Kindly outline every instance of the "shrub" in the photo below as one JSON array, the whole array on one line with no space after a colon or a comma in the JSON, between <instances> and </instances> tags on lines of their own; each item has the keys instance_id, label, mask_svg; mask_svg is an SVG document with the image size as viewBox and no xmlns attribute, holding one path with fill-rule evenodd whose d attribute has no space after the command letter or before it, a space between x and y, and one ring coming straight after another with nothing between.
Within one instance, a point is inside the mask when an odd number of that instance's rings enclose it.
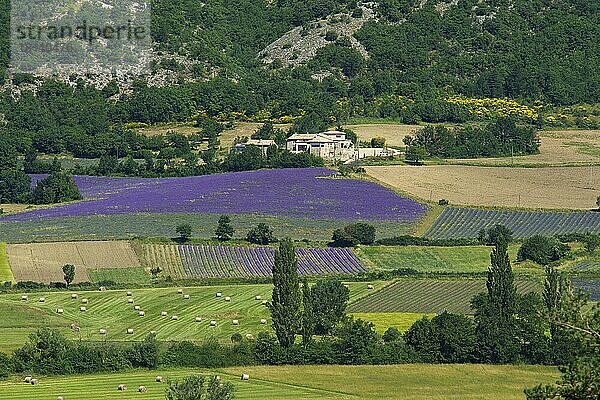
<instances>
[{"instance_id":1,"label":"shrub","mask_svg":"<svg viewBox=\"0 0 600 400\"><path fill-rule=\"evenodd\" d=\"M246 239L248 242L256 244L265 245L276 241L276 238L274 237L272 229L268 225L264 223L259 223L256 227L252 228L247 234Z\"/></svg>"},{"instance_id":2,"label":"shrub","mask_svg":"<svg viewBox=\"0 0 600 400\"><path fill-rule=\"evenodd\" d=\"M494 246L501 242L505 244L509 244L513 239L512 237L513 233L510 229L503 225L498 224L493 227L488 229L483 228L479 232L478 237L478 241L482 244L490 246Z\"/></svg>"},{"instance_id":3,"label":"shrub","mask_svg":"<svg viewBox=\"0 0 600 400\"><path fill-rule=\"evenodd\" d=\"M4 353L0 352L0 379L6 379L10 374L12 370L12 365L9 356Z\"/></svg>"},{"instance_id":4,"label":"shrub","mask_svg":"<svg viewBox=\"0 0 600 400\"><path fill-rule=\"evenodd\" d=\"M145 368L154 369L158 366L159 358L159 343L156 338L156 334L150 334L141 342L134 342L130 353L130 358L132 366Z\"/></svg>"},{"instance_id":5,"label":"shrub","mask_svg":"<svg viewBox=\"0 0 600 400\"><path fill-rule=\"evenodd\" d=\"M234 388L232 384L228 382L222 382L215 376L208 379L208 383L204 376L189 376L180 381L170 382L169 386L166 391L166 400L228 400L234 398Z\"/></svg>"},{"instance_id":6,"label":"shrub","mask_svg":"<svg viewBox=\"0 0 600 400\"><path fill-rule=\"evenodd\" d=\"M566 244L559 242L556 238L537 235L529 238L524 241L518 252L518 261L530 260L542 265L547 265L564 257L570 249Z\"/></svg>"},{"instance_id":7,"label":"shrub","mask_svg":"<svg viewBox=\"0 0 600 400\"><path fill-rule=\"evenodd\" d=\"M364 222L360 222L348 225L342 229L337 229L333 232L331 245L337 247L350 247L358 244L362 244L366 245L371 244L375 241L376 234L376 230L374 226Z\"/></svg>"},{"instance_id":8,"label":"shrub","mask_svg":"<svg viewBox=\"0 0 600 400\"><path fill-rule=\"evenodd\" d=\"M175 230L178 235L179 235L178 240L182 242L188 241L192 233L192 226L189 224L181 224L177 226Z\"/></svg>"}]
</instances>

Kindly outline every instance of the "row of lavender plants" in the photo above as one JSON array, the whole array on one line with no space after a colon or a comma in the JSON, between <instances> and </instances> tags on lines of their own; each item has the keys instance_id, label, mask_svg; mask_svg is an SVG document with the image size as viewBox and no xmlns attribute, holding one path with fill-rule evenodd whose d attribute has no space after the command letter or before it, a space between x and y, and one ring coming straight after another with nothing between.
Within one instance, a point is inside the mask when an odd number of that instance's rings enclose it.
<instances>
[{"instance_id":1,"label":"row of lavender plants","mask_svg":"<svg viewBox=\"0 0 600 400\"><path fill-rule=\"evenodd\" d=\"M191 278L236 278L267 277L272 275L275 251L271 248L265 247L239 247L215 245L179 245L178 249L182 262L185 275ZM321 275L349 275L363 272L367 270L351 250L343 248L300 248L296 250L299 274L308 276Z\"/></svg>"}]
</instances>

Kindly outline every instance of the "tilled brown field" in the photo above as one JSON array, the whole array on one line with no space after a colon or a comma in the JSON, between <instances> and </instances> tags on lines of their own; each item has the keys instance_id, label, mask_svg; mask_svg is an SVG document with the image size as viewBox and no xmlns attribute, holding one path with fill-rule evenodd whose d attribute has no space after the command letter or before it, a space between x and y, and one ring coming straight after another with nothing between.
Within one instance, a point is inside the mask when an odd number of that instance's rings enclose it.
<instances>
[{"instance_id":1,"label":"tilled brown field","mask_svg":"<svg viewBox=\"0 0 600 400\"><path fill-rule=\"evenodd\" d=\"M597 197L600 191L600 167L562 167L528 168L488 167L452 165L438 165L436 166L381 166L366 167L368 174L385 183L407 193L425 200L447 199L452 205L499 206L538 209L571 209L588 210L594 208Z\"/></svg>"},{"instance_id":2,"label":"tilled brown field","mask_svg":"<svg viewBox=\"0 0 600 400\"><path fill-rule=\"evenodd\" d=\"M140 263L128 241L121 241L105 242L99 241L92 241L88 242L67 242L23 244L7 244L7 252L10 264L16 281L24 281L28 280L47 283L52 282L63 282L62 266L66 264L72 264L76 266L75 283L89 280L88 270L92 270L108 268L119 268L140 267Z\"/></svg>"}]
</instances>

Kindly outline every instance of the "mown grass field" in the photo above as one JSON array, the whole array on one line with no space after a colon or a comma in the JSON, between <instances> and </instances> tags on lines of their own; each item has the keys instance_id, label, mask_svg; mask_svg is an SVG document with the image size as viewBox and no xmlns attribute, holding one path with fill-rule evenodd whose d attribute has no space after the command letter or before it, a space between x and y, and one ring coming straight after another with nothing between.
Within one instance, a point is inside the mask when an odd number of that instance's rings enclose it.
<instances>
[{"instance_id":1,"label":"mown grass field","mask_svg":"<svg viewBox=\"0 0 600 400\"><path fill-rule=\"evenodd\" d=\"M6 250L6 243L0 243L0 283L5 282L14 282L15 280L13 275L12 270L9 264L7 255Z\"/></svg>"},{"instance_id":2,"label":"mown grass field","mask_svg":"<svg viewBox=\"0 0 600 400\"><path fill-rule=\"evenodd\" d=\"M362 246L354 251L368 269L381 270L392 270L402 268L409 268L424 273L483 273L489 268L491 247L483 246L430 247L426 246ZM526 273L530 274L543 273L543 269L527 263L513 265L515 273ZM509 255L512 261L515 261L519 246L511 245L509 249Z\"/></svg>"},{"instance_id":3,"label":"mown grass field","mask_svg":"<svg viewBox=\"0 0 600 400\"><path fill-rule=\"evenodd\" d=\"M377 332L383 334L388 328L393 327L397 329L401 332L406 332L413 324L413 323L425 316L427 316L431 318L437 314L408 313L352 313L351 315L369 322L373 323Z\"/></svg>"},{"instance_id":4,"label":"mown grass field","mask_svg":"<svg viewBox=\"0 0 600 400\"><path fill-rule=\"evenodd\" d=\"M496 207L512 207L536 209L565 209L588 210L594 208L600 186L600 167L568 167L522 168L487 167L455 165L434 165L430 166L378 166L366 167L367 173L374 178L401 191L421 199L436 201L446 199L453 205Z\"/></svg>"},{"instance_id":5,"label":"mown grass field","mask_svg":"<svg viewBox=\"0 0 600 400\"><path fill-rule=\"evenodd\" d=\"M557 380L559 375L556 368L539 366L445 365L413 365L365 366L274 366L238 367L215 371L183 369L174 369L151 371L134 371L116 374L104 374L68 377L40 377L40 385L32 386L19 382L20 377L13 377L10 381L0 382L0 398L19 400L53 400L60 396L69 399L102 400L109 399L129 399L163 400L166 383L156 383L154 378L158 375L174 380L193 374L217 374L234 384L237 400L263 400L354 399L360 400L399 399L424 400L428 399L485 399L504 400L523 399L523 389L542 383L551 383ZM248 373L251 380L243 382L239 380L240 373ZM119 384L126 384L128 389L122 393L116 390ZM147 393L137 393L136 389L141 385L147 386Z\"/></svg>"},{"instance_id":6,"label":"mown grass field","mask_svg":"<svg viewBox=\"0 0 600 400\"><path fill-rule=\"evenodd\" d=\"M45 326L58 328L72 339L123 341L142 339L152 331L156 331L160 341L179 341L184 340L201 341L208 338L214 338L227 343L233 333L257 335L261 331L270 330L270 311L254 296L261 296L262 300L270 300L272 285L259 285L217 286L183 288L184 294L190 295L190 299L184 299L182 294L177 293L178 288L140 289L133 291L133 304L129 304L126 290L79 292L77 300L70 297L73 292L30 293L28 301L22 301L20 293L3 294L0 299L0 351L12 351L25 343L29 334L39 328ZM372 282L373 290L368 289L368 283L349 283L351 301L355 301L385 286L387 282ZM81 327L80 333L72 333L69 328L73 322ZM139 316L135 305L145 312L145 316ZM105 329L109 332L104 336L99 334L99 329ZM218 321L216 327L210 327L210 320ZM60 315L55 312L61 307L65 312ZM128 328L134 329L134 334L126 334ZM80 312L80 306L85 306L88 311ZM239 320L239 325L233 325L233 319ZM215 296L217 292L223 293L221 298ZM172 316L180 317L177 321L171 320ZM261 319L266 319L268 324L261 324ZM202 322L195 322L196 317L202 318ZM44 303L39 302L40 297L46 298ZM89 300L87 304L81 303L84 298ZM168 316L160 316L163 311L167 312ZM230 297L231 301L226 301L224 297Z\"/></svg>"},{"instance_id":7,"label":"mown grass field","mask_svg":"<svg viewBox=\"0 0 600 400\"><path fill-rule=\"evenodd\" d=\"M422 279L418 280L408 279L402 279L349 305L348 312L353 313L438 313L445 311L472 315L473 311L470 307L471 300L475 295L486 291L485 280L446 280ZM520 292L541 291L541 285L534 281L516 281L517 290Z\"/></svg>"},{"instance_id":8,"label":"mown grass field","mask_svg":"<svg viewBox=\"0 0 600 400\"><path fill-rule=\"evenodd\" d=\"M175 228L182 223L190 223L194 230L191 236L201 238L213 238L219 216L214 214L126 214L120 215L75 217L21 222L0 222L0 241L17 243L87 240L106 240L129 239L139 237L176 237ZM235 238L244 238L249 228L261 222L268 224L273 230L276 237L289 237L299 240L304 239L326 241L330 240L333 231L346 225L348 221L337 221L274 217L243 214L245 215L232 215L232 225L236 231ZM377 231L381 238L410 233L413 228L413 224L394 222L377 222Z\"/></svg>"}]
</instances>

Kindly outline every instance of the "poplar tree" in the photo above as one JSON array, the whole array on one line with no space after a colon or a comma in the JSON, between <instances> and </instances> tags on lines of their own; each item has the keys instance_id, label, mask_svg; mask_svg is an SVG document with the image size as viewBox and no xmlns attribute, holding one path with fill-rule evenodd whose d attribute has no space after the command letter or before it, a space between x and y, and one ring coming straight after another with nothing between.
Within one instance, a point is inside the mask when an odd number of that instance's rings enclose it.
<instances>
[{"instance_id":1,"label":"poplar tree","mask_svg":"<svg viewBox=\"0 0 600 400\"><path fill-rule=\"evenodd\" d=\"M302 303L303 307L302 316L302 341L305 346L309 344L312 340L315 328L315 323L314 319L313 306L312 291L310 287L306 278L304 278L302 285Z\"/></svg>"},{"instance_id":2,"label":"poplar tree","mask_svg":"<svg viewBox=\"0 0 600 400\"><path fill-rule=\"evenodd\" d=\"M272 301L270 307L274 330L280 344L283 348L289 348L294 344L296 332L299 330L301 321L301 296L296 257L291 239L287 238L280 242L279 247L275 253L275 261L273 271L273 282L274 286L273 290Z\"/></svg>"}]
</instances>

